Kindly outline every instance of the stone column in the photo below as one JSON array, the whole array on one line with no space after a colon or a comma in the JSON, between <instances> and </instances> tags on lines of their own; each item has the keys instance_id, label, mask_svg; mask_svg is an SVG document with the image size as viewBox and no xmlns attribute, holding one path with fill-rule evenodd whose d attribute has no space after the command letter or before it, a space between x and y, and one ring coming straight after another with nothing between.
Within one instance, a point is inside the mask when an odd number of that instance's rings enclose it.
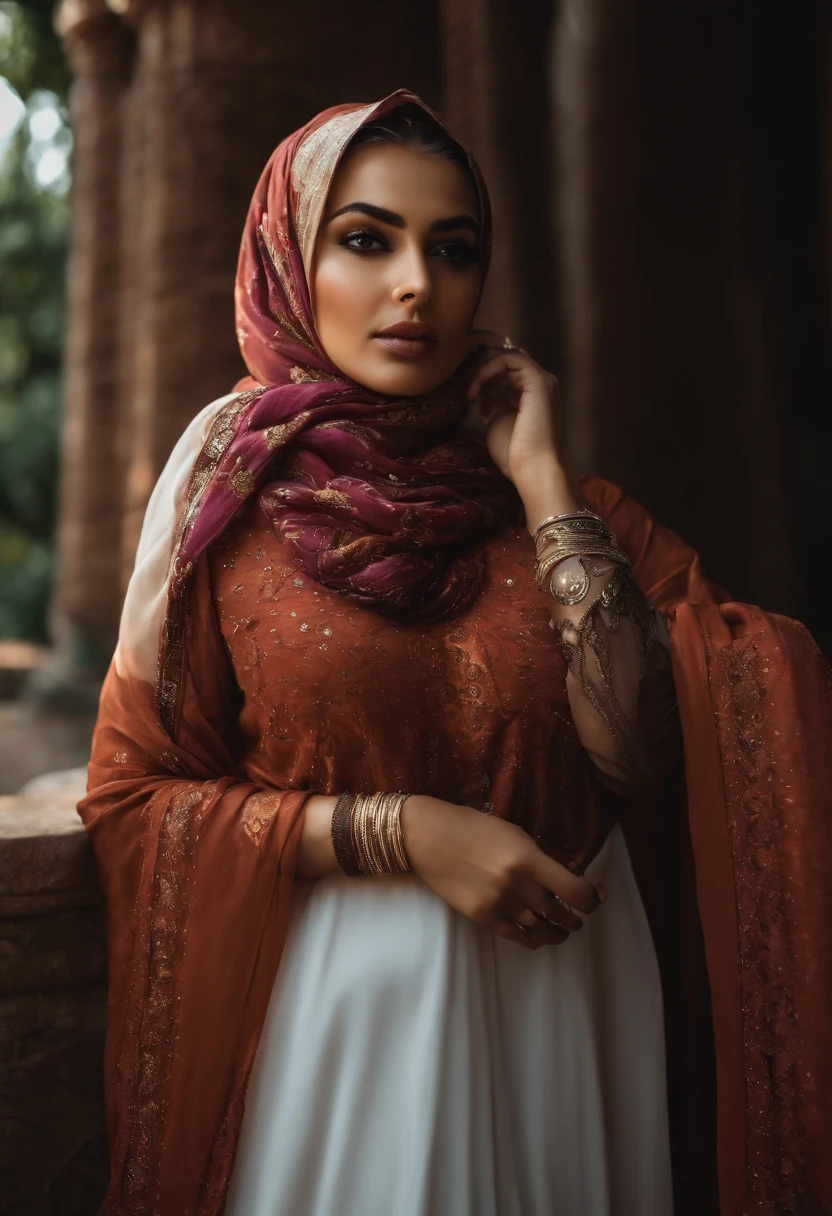
<instances>
[{"instance_id":1,"label":"stone column","mask_svg":"<svg viewBox=\"0 0 832 1216\"><path fill-rule=\"evenodd\" d=\"M449 122L471 148L482 167L488 183L494 212L495 242L493 262L480 313L480 323L525 344L544 364L555 370L559 363L558 298L555 279L553 207L553 158L551 154L548 44L553 12L553 0L524 0L523 4L509 5L497 0L441 0L444 79L444 109Z\"/></svg>"},{"instance_id":2,"label":"stone column","mask_svg":"<svg viewBox=\"0 0 832 1216\"><path fill-rule=\"evenodd\" d=\"M119 172L122 102L130 77L132 36L102 0L64 0L55 18L75 75L69 102L74 139L71 239L67 289L64 407L56 578L52 617L59 666L66 675L100 677L113 650L120 608L120 590L114 574L118 561L123 482L117 456L117 434L120 418L117 378L117 329L120 283L118 261L119 221Z\"/></svg>"},{"instance_id":3,"label":"stone column","mask_svg":"<svg viewBox=\"0 0 832 1216\"><path fill-rule=\"evenodd\" d=\"M772 337L778 322L748 265L747 221L758 205L740 180L743 138L734 90L744 45L727 8L716 1L699 6L694 20L686 8L648 0L622 5L609 0L561 0L552 60L560 189L560 258L563 269L567 386L572 451L580 467L620 482L700 550L710 573L737 596L786 613L794 608L794 568L784 484L783 397Z\"/></svg>"}]
</instances>

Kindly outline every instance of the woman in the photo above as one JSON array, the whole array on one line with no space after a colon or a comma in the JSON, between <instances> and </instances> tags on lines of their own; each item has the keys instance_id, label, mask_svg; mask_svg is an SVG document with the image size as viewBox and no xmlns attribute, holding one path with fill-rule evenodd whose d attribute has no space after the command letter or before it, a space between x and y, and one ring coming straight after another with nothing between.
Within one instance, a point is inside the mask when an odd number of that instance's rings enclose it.
<instances>
[{"instance_id":1,"label":"woman","mask_svg":"<svg viewBox=\"0 0 832 1216\"><path fill-rule=\"evenodd\" d=\"M819 1148L830 1121L822 1015L829 990L829 891L820 880L828 837L830 695L823 661L800 626L732 603L702 578L695 555L612 485L571 479L555 420L555 380L507 338L470 330L488 263L488 196L473 162L420 100L402 91L373 106L342 106L321 115L278 147L255 190L241 249L236 291L238 339L252 379L196 417L175 449L151 499L101 709L82 814L96 850L108 904L112 980L106 1062L112 1169L104 1213L363 1214L667 1213L822 1212L832 1200L832 1180ZM469 403L482 407L486 441L462 425Z\"/></svg>"}]
</instances>

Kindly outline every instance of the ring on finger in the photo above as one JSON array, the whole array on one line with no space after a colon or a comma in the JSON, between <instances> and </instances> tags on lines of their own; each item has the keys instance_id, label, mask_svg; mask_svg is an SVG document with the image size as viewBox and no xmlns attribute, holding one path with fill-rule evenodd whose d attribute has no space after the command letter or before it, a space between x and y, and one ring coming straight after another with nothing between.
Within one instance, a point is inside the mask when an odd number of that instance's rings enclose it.
<instances>
[{"instance_id":1,"label":"ring on finger","mask_svg":"<svg viewBox=\"0 0 832 1216\"><path fill-rule=\"evenodd\" d=\"M519 352L523 350L519 345L515 344L509 336L505 336L501 344L501 349L510 352Z\"/></svg>"},{"instance_id":2,"label":"ring on finger","mask_svg":"<svg viewBox=\"0 0 832 1216\"><path fill-rule=\"evenodd\" d=\"M518 915L513 923L519 928L528 936L533 936L538 922L534 919L525 922L519 918L523 917L530 918L528 917L536 918L537 914L530 908L526 906Z\"/></svg>"},{"instance_id":3,"label":"ring on finger","mask_svg":"<svg viewBox=\"0 0 832 1216\"><path fill-rule=\"evenodd\" d=\"M554 908L547 910L539 911L535 911L535 915L550 924L556 927L561 928L565 919L572 915L572 910L568 904L558 896L552 895Z\"/></svg>"}]
</instances>

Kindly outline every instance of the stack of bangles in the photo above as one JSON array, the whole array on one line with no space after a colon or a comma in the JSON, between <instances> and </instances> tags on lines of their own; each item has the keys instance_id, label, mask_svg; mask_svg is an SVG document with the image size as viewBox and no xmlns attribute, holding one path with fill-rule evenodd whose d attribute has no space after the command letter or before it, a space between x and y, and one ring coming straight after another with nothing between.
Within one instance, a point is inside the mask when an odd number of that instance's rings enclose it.
<instances>
[{"instance_id":1,"label":"stack of bangles","mask_svg":"<svg viewBox=\"0 0 832 1216\"><path fill-rule=\"evenodd\" d=\"M540 590L547 590L561 605L570 606L580 602L588 593L591 575L599 575L604 571L595 567L596 562L611 562L617 565L629 565L628 559L616 542L616 538L601 517L586 509L548 517L536 529L533 536L538 561L537 570L537 585ZM577 558L578 562L563 566L570 558Z\"/></svg>"},{"instance_id":2,"label":"stack of bangles","mask_svg":"<svg viewBox=\"0 0 832 1216\"><path fill-rule=\"evenodd\" d=\"M340 796L334 809L331 826L331 835L336 859L341 870L349 876L374 875L407 872L411 869L405 850L400 818L401 807L410 794L404 793L372 793L354 795L346 792Z\"/></svg>"}]
</instances>

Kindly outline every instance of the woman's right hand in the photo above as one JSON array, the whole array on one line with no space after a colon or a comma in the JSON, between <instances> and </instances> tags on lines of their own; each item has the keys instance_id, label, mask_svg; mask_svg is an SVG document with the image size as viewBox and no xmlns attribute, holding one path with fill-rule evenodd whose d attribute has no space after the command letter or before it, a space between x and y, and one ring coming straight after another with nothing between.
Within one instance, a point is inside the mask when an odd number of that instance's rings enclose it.
<instances>
[{"instance_id":1,"label":"woman's right hand","mask_svg":"<svg viewBox=\"0 0 832 1216\"><path fill-rule=\"evenodd\" d=\"M580 912L592 913L602 901L603 893L586 879L575 875L542 851L521 827L471 808L450 803L425 795L410 795L401 809L401 822L406 852L412 868L449 905L494 933L534 950L545 944L558 944L584 924L574 911L565 912L553 895ZM517 922L530 926L525 932Z\"/></svg>"}]
</instances>

